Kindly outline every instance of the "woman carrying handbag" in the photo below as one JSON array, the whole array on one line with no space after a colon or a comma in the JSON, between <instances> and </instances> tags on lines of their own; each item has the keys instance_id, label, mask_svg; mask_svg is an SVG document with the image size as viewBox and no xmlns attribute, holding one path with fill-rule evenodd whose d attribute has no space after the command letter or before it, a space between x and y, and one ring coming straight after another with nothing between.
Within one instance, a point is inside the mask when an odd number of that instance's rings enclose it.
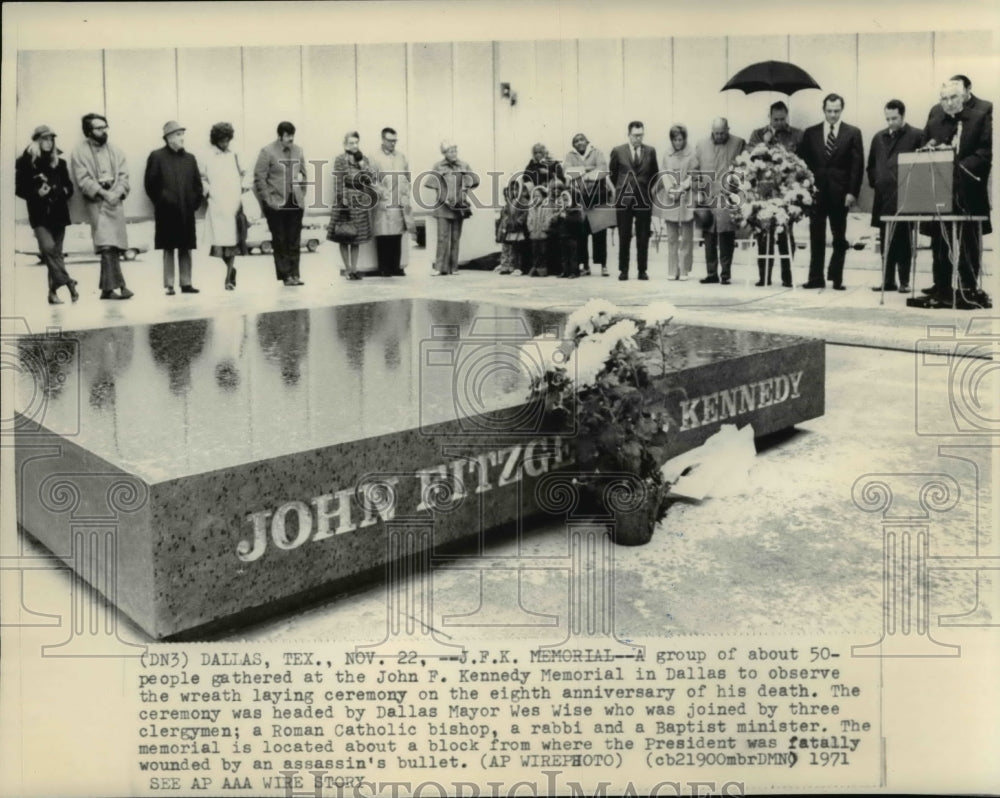
<instances>
[{"instance_id":1,"label":"woman carrying handbag","mask_svg":"<svg viewBox=\"0 0 1000 798\"><path fill-rule=\"evenodd\" d=\"M357 267L360 244L372 240L372 211L376 204L378 195L375 190L376 174L369 160L359 149L359 133L351 131L344 136L344 152L336 157L334 163L334 194L331 220L328 226L327 239L339 244L346 278L350 280L361 280L361 275Z\"/></svg>"}]
</instances>

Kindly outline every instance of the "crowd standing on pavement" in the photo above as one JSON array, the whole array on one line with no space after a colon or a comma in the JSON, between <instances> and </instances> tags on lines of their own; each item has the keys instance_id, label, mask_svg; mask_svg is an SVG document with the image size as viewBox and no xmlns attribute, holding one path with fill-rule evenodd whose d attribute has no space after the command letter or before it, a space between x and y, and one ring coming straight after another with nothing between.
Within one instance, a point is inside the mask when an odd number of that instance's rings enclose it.
<instances>
[{"instance_id":1,"label":"crowd standing on pavement","mask_svg":"<svg viewBox=\"0 0 1000 798\"><path fill-rule=\"evenodd\" d=\"M941 149L954 151L953 213L987 218L983 225L963 224L955 237L931 217L922 229L931 239L934 284L923 290L931 303L952 304L957 296L988 301L980 286L982 235L990 233L988 184L992 160L992 103L973 95L969 78L958 74L944 84L923 128L908 125L904 103L890 98L883 107L887 127L872 137L866 162L860 129L843 120L845 98L833 92L822 100L823 121L801 131L788 125L788 106L779 100L768 108L768 124L751 132L747 140L730 132L727 118L712 119L709 135L691 144L685 123L671 126L663 159L645 139L645 126L639 119L628 123L626 142L612 148L609 157L578 132L562 160L553 158L544 143L534 143L528 165L505 180L495 233L500 252L499 274L575 278L596 273L609 277L607 230L617 228L619 281L630 279L633 237L637 279L649 281L648 252L654 217L658 218L667 244L667 278L684 281L691 275L695 228L702 230L706 268L701 284L729 285L737 231L725 194L735 159L746 149L782 147L800 157L813 175L814 193L810 217L808 278L801 288L844 290L847 215L856 202L865 176L874 191L871 225L879 230L884 268L877 291L910 292L911 235L905 225L887 226L897 209L898 156L904 153ZM286 287L303 286L299 266L309 164L290 120L278 123L275 139L262 147L249 174L230 147L236 132L229 122L217 122L209 132L210 150L200 163L185 147L186 127L173 119L162 126L164 146L148 154L142 185L154 208L155 248L163 252L163 288L167 295L193 294L192 251L197 247L195 216L204 204L210 256L223 260L223 288L236 290L236 256L248 253L249 218L262 214L270 233L276 280ZM133 186L124 152L110 139L108 117L90 112L81 119L83 138L65 161L52 128L40 124L16 164L16 195L24 199L48 277L48 303L62 304L57 291L66 286L73 303L80 299L76 281L67 273L63 248L70 198L77 191L84 200L95 253L100 256L100 299L131 299L120 262L128 246L124 203ZM375 155L364 154L359 133L349 130L333 163L333 197L326 238L338 244L343 277L360 281L359 248L374 239L379 276L402 276L403 237L414 232L414 181L394 128L385 126ZM446 276L458 273L463 224L474 212L480 175L460 156L456 141L441 141L441 158L421 177L436 197L429 210L437 232L432 275ZM770 285L773 264L780 261L781 286L791 287L795 241L790 225L767 243L757 235L759 286ZM832 239L832 253L824 269L828 225Z\"/></svg>"}]
</instances>

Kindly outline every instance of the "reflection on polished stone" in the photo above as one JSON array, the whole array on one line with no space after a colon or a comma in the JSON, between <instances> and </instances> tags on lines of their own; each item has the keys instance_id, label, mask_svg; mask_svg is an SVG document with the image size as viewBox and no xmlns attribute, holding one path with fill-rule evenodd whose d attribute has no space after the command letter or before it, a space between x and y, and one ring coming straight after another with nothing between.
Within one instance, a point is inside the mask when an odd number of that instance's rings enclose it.
<instances>
[{"instance_id":1,"label":"reflection on polished stone","mask_svg":"<svg viewBox=\"0 0 1000 798\"><path fill-rule=\"evenodd\" d=\"M209 325L208 320L190 320L149 325L148 332L149 346L155 363L167 372L169 379L169 386L171 393L180 394L189 391L191 383L191 365L200 355L204 348Z\"/></svg>"},{"instance_id":2,"label":"reflection on polished stone","mask_svg":"<svg viewBox=\"0 0 1000 798\"><path fill-rule=\"evenodd\" d=\"M419 356L437 329L457 330L457 338L443 341L441 347L455 349L475 318L502 317L525 331L504 341L483 328L472 342L485 362L499 351L518 347L527 338L558 326L559 316L550 313L444 301L393 300L306 310L292 310L258 314L72 332L68 341L37 338L22 343L22 357L37 361L46 373L39 375L36 368L20 370L16 393L19 412L31 407L39 385L45 386L44 417L34 416L51 429L62 429L66 419L79 418L79 443L125 469L152 480L227 467L234 464L409 429L425 424L453 420L469 402L454 399L455 369L432 363L423 368ZM487 394L474 397L489 408L522 403L527 393L527 378L490 382ZM418 404L419 386L436 399L422 408Z\"/></svg>"},{"instance_id":3,"label":"reflection on polished stone","mask_svg":"<svg viewBox=\"0 0 1000 798\"><path fill-rule=\"evenodd\" d=\"M128 369L132 360L135 331L130 327L114 327L94 331L89 345L94 355L81 364L82 378L88 394L90 405L97 410L111 413L115 412L117 382L122 371Z\"/></svg>"}]
</instances>

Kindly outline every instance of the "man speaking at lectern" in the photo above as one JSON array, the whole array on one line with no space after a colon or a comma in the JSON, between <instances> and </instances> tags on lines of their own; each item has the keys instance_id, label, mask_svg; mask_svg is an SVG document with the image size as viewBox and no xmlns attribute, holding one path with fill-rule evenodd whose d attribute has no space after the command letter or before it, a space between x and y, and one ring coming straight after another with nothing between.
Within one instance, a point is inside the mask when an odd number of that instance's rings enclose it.
<instances>
[{"instance_id":1,"label":"man speaking at lectern","mask_svg":"<svg viewBox=\"0 0 1000 798\"><path fill-rule=\"evenodd\" d=\"M988 183L992 157L992 132L991 115L971 108L963 107L964 87L961 81L949 81L942 85L940 92L942 115L932 115L925 129L926 149L955 149L955 168L953 184L953 215L988 217L982 223L983 235L990 233ZM952 305L952 259L949 253L951 238L944 223L932 220L930 229L933 260L933 286L923 291L943 304ZM973 294L977 288L981 259L981 242L977 223L966 222L959 225L958 237L959 253L957 261L960 291L965 299L975 301Z\"/></svg>"}]
</instances>

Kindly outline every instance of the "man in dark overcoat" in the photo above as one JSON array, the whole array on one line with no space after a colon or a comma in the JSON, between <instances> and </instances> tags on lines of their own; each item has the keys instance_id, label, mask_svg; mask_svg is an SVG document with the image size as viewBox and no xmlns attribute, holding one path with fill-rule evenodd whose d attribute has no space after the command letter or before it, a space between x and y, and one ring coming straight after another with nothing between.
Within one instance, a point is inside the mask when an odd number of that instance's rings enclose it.
<instances>
[{"instance_id":1,"label":"man in dark overcoat","mask_svg":"<svg viewBox=\"0 0 1000 798\"><path fill-rule=\"evenodd\" d=\"M192 270L191 251L196 248L195 215L204 198L198 164L194 156L183 149L185 128L175 121L168 121L163 128L164 147L150 153L147 161L144 184L146 192L154 206L155 232L154 238L155 248L163 250L163 271L164 285L167 295L174 295L174 252L177 251L180 286L182 293L199 293L192 285Z\"/></svg>"},{"instance_id":2,"label":"man in dark overcoat","mask_svg":"<svg viewBox=\"0 0 1000 798\"><path fill-rule=\"evenodd\" d=\"M955 148L955 161L953 183L953 214L987 218L981 225L982 234L991 233L988 183L992 159L992 115L963 106L964 86L960 81L949 81L942 86L940 93L943 114L931 118L924 131L928 148ZM982 244L979 224L965 221L958 226L958 266L959 288L967 298L977 288L980 269ZM930 231L933 260L934 285L923 292L946 304L952 304L952 258L950 237L944 223L932 222Z\"/></svg>"},{"instance_id":3,"label":"man in dark overcoat","mask_svg":"<svg viewBox=\"0 0 1000 798\"><path fill-rule=\"evenodd\" d=\"M872 289L876 291L898 291L905 293L909 291L912 252L910 231L906 224L896 224L890 241L887 237L887 228L881 217L896 215L898 204L898 155L917 151L924 143L924 132L905 123L905 104L897 99L892 99L883 107L887 127L874 135L871 142L867 166L867 176L870 187L874 189L871 225L880 229L881 250L883 254L884 270L881 284Z\"/></svg>"}]
</instances>

